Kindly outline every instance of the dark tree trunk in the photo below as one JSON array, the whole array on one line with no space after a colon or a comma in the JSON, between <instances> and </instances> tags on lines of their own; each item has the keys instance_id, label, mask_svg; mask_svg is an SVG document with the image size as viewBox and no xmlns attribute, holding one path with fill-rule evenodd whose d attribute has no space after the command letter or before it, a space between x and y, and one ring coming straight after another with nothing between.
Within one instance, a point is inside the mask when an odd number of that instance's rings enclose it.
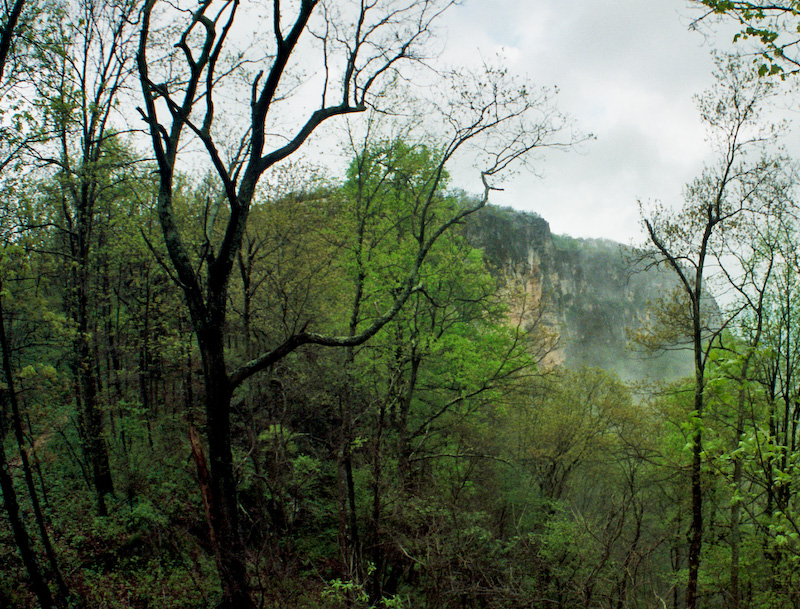
<instances>
[{"instance_id":1,"label":"dark tree trunk","mask_svg":"<svg viewBox=\"0 0 800 609\"><path fill-rule=\"evenodd\" d=\"M341 420L340 445L338 449L339 524L339 538L344 578L358 583L363 583L362 553L355 495L355 484L353 476L352 451L354 437L353 418L353 409L354 405L352 368L354 356L354 350L348 347L345 365L345 378L339 399L339 413Z\"/></svg>"},{"instance_id":2,"label":"dark tree trunk","mask_svg":"<svg viewBox=\"0 0 800 609\"><path fill-rule=\"evenodd\" d=\"M421 357L416 351L416 347L412 345L410 360L410 370L404 394L401 398L398 426L398 455L398 473L401 492L410 492L413 486L410 462L411 449L408 425L408 419L413 398L415 394L419 369L421 362Z\"/></svg>"},{"instance_id":3,"label":"dark tree trunk","mask_svg":"<svg viewBox=\"0 0 800 609\"><path fill-rule=\"evenodd\" d=\"M741 501L738 497L734 497L731 503L731 525L730 542L731 552L730 575L730 588L729 592L731 609L739 609L741 605L740 572L741 520ZM737 416L737 425L734 450L738 448L739 443L744 435L744 406L743 389L740 389L742 396L739 400L739 406ZM737 493L742 488L743 473L743 465L741 456L736 452L734 458L733 481L734 488Z\"/></svg>"},{"instance_id":4,"label":"dark tree trunk","mask_svg":"<svg viewBox=\"0 0 800 609\"><path fill-rule=\"evenodd\" d=\"M696 275L694 292L690 292L692 307L693 339L695 370L694 403L692 441L691 484L691 517L688 538L688 574L686 594L687 609L697 609L699 572L702 546L703 526L702 454L703 450L702 438L705 395L705 365L701 319L702 279L702 263ZM710 228L706 227L706 235L710 234Z\"/></svg>"},{"instance_id":5,"label":"dark tree trunk","mask_svg":"<svg viewBox=\"0 0 800 609\"><path fill-rule=\"evenodd\" d=\"M686 598L687 609L695 609L697 605L699 572L702 543L703 518L701 470L702 462L702 433L700 429L696 429L693 434L692 443L691 488L691 518L688 539L689 543L688 554L688 574Z\"/></svg>"},{"instance_id":6,"label":"dark tree trunk","mask_svg":"<svg viewBox=\"0 0 800 609\"><path fill-rule=\"evenodd\" d=\"M103 433L103 416L98 404L96 372L92 363L90 341L88 327L79 321L79 328L76 348L77 352L76 372L78 385L78 402L81 426L82 444L85 458L90 468L91 478L99 516L107 516L107 509L104 496L114 491L107 448Z\"/></svg>"},{"instance_id":7,"label":"dark tree trunk","mask_svg":"<svg viewBox=\"0 0 800 609\"><path fill-rule=\"evenodd\" d=\"M27 0L16 0L10 10L6 4L6 22L0 33L0 78L2 78L4 70L12 45L13 38L15 37L15 31L24 7L25 7Z\"/></svg>"},{"instance_id":8,"label":"dark tree trunk","mask_svg":"<svg viewBox=\"0 0 800 609\"><path fill-rule=\"evenodd\" d=\"M223 594L221 609L245 609L254 606L250 593L245 557L245 546L239 534L236 485L233 467L230 414L232 394L232 387L226 369L223 345L223 333L221 325L197 333L203 360L203 373L205 384L205 396L207 435L210 461L211 505L212 526L217 544L215 549Z\"/></svg>"},{"instance_id":9,"label":"dark tree trunk","mask_svg":"<svg viewBox=\"0 0 800 609\"><path fill-rule=\"evenodd\" d=\"M736 429L732 448L734 456L733 480L734 492L738 495L743 485L743 458L738 452L739 445L744 437L745 413L747 394L747 380L754 349L759 345L762 331L763 310L762 306L764 291L761 291L761 298L756 312L758 316L758 323L756 335L748 352L742 364L740 375L740 386L738 395ZM742 602L742 595L740 583L741 518L741 499L737 496L731 500L731 527L730 542L731 552L730 575L730 588L729 593L731 609L740 609Z\"/></svg>"},{"instance_id":10,"label":"dark tree trunk","mask_svg":"<svg viewBox=\"0 0 800 609\"><path fill-rule=\"evenodd\" d=\"M91 288L90 273L90 244L94 221L94 207L90 184L82 184L70 194L75 211L74 218L75 225L70 236L70 252L75 265L72 275L72 288L74 292L73 314L77 328L74 349L73 369L76 382L76 402L79 415L82 449L85 461L90 471L90 477L99 516L107 516L107 508L104 496L114 491L107 448L103 433L103 416L98 403L98 383L95 364L95 352L90 324L89 300Z\"/></svg>"},{"instance_id":11,"label":"dark tree trunk","mask_svg":"<svg viewBox=\"0 0 800 609\"><path fill-rule=\"evenodd\" d=\"M372 465L372 507L366 535L374 571L371 577L370 586L370 602L374 605L378 603L383 596L383 575L385 570L386 560L385 550L382 543L381 534L382 505L381 498L382 460L382 445L386 414L386 403L382 402L380 406L376 437L374 441Z\"/></svg>"}]
</instances>

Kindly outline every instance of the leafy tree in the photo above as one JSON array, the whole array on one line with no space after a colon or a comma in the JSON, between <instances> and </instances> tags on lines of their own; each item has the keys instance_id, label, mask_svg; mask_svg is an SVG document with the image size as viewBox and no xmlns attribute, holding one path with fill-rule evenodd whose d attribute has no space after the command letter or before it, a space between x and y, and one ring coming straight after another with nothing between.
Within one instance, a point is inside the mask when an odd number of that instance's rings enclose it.
<instances>
[{"instance_id":1,"label":"leafy tree","mask_svg":"<svg viewBox=\"0 0 800 609\"><path fill-rule=\"evenodd\" d=\"M739 496L733 507L741 511L755 530L752 534L759 549L750 549L750 554L761 555L760 548L773 546L777 551L765 551L760 559L771 565L774 573L781 572L796 546L792 541L796 511L793 486L790 482L797 442L794 407L796 400L796 354L795 325L792 321L796 287L796 267L794 263L793 222L785 218L765 228L757 241L762 259L773 268L771 279L765 286L759 301L763 306L744 319L742 335L749 341L745 357L752 359L753 375L741 382L741 393L746 395L750 427L741 433L735 450L730 457L734 464L733 479L748 480L748 484L737 484ZM769 586L761 586L765 593L774 595L776 599L785 594L785 578L772 576L765 578ZM776 535L781 535L785 543L775 545Z\"/></svg>"},{"instance_id":2,"label":"leafy tree","mask_svg":"<svg viewBox=\"0 0 800 609\"><path fill-rule=\"evenodd\" d=\"M461 235L450 233L438 240L419 272L420 287L404 308L370 344L348 354L351 387L361 398L363 406L353 410L349 433L342 433L351 445L357 437L371 437L371 510L366 522L366 543L371 552L370 590L373 601L383 596L385 582L393 594L400 574L408 567L408 559L393 550L395 535L403 537L404 503L416 501L423 505L447 475L463 468L471 472L475 463L492 458L492 450L486 450L479 431L503 391L507 391L522 372L527 373L536 363L527 352L528 338L522 330L509 325L508 313L496 280L489 275L479 252L468 246ZM387 286L395 286L414 256L413 238L420 214L418 208L425 199L438 167L435 152L421 146L413 148L399 140L368 148L351 165L344 193L354 204L345 219L344 248L353 287L351 323L352 332L373 319L377 303L386 298ZM471 202L452 196L441 185L429 213L447 216ZM365 430L354 436L353 420L370 422ZM387 533L387 515L395 532Z\"/></svg>"},{"instance_id":3,"label":"leafy tree","mask_svg":"<svg viewBox=\"0 0 800 609\"><path fill-rule=\"evenodd\" d=\"M40 76L35 83L45 119L53 138L40 153L43 162L56 168L59 187L60 222L65 242L65 257L70 263L70 287L66 295L76 327L73 366L76 384L76 403L80 416L82 450L89 466L99 515L107 515L105 496L114 490L110 461L105 437L103 408L96 365L97 351L92 305L97 299L94 267L102 205L109 200L135 159L119 142L111 119L118 106L132 62L132 37L135 31L136 2L99 3L79 2L64 5L57 35L39 58Z\"/></svg>"},{"instance_id":4,"label":"leafy tree","mask_svg":"<svg viewBox=\"0 0 800 609\"><path fill-rule=\"evenodd\" d=\"M706 370L712 348L732 317L715 318L706 308L711 304L706 292L707 275L714 264L725 265L724 254L731 249L736 250L734 230L743 217L767 211L772 200L770 188L781 166L772 159L765 158L749 161L750 148L762 145L770 134L758 130L759 111L770 91L770 84L748 70L734 59L718 61L718 90L700 99L700 111L712 134L719 162L688 187L685 207L675 214L660 206L649 214L643 211L643 220L653 248L652 253L657 263L668 265L680 281L677 303L681 309L676 339L688 341L694 357L694 401L692 413L691 514L686 602L690 609L696 608L703 532L703 498L702 465L704 416L708 398Z\"/></svg>"}]
</instances>

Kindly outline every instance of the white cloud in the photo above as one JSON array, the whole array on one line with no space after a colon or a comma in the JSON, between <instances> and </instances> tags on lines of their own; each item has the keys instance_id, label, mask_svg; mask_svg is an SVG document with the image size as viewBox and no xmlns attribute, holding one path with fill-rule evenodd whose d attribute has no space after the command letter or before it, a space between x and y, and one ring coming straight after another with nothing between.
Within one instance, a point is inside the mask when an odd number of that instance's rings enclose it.
<instances>
[{"instance_id":1,"label":"white cloud","mask_svg":"<svg viewBox=\"0 0 800 609\"><path fill-rule=\"evenodd\" d=\"M497 203L537 212L550 222L554 231L588 237L606 237L628 242L639 234L637 199L679 201L683 185L699 172L708 153L703 129L691 97L711 85L712 64L708 45L699 33L687 31L690 15L684 2L663 0L612 0L601 2L564 2L560 0L469 0L448 17L448 40L444 60L473 63L504 48L510 70L527 75L538 84L559 86L559 106L577 120L583 129L597 134L597 140L585 146L582 153L550 154L542 167L543 180L522 173L494 198Z\"/></svg>"}]
</instances>

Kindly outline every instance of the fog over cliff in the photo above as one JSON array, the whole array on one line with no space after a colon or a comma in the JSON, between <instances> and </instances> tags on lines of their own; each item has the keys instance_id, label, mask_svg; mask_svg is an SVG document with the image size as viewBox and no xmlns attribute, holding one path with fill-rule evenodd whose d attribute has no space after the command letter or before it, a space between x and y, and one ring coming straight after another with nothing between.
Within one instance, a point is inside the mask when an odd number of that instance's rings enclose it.
<instances>
[{"instance_id":1,"label":"fog over cliff","mask_svg":"<svg viewBox=\"0 0 800 609\"><path fill-rule=\"evenodd\" d=\"M558 349L553 359L574 368L582 365L604 368L630 381L672 379L691 374L691 354L686 351L670 351L654 355L632 345L629 340L629 331L638 329L647 315L649 304L675 289L676 279L671 273L645 267L637 258L632 248L609 240L581 239L552 234L548 222L535 214L490 206L470 218L464 231L470 242L484 251L485 258L494 272L525 285L528 293L545 308L544 322L559 335Z\"/></svg>"}]
</instances>

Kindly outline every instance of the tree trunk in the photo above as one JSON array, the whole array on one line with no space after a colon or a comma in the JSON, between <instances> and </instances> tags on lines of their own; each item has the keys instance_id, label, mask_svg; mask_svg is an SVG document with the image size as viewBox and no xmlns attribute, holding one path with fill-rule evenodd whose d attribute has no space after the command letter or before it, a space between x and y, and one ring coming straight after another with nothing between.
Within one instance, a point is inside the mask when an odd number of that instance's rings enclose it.
<instances>
[{"instance_id":1,"label":"tree trunk","mask_svg":"<svg viewBox=\"0 0 800 609\"><path fill-rule=\"evenodd\" d=\"M416 352L416 348L412 343L410 371L404 394L401 399L398 426L398 475L401 492L406 493L411 492L413 487L410 461L411 451L408 426L408 417L417 382L417 378L422 357Z\"/></svg>"},{"instance_id":2,"label":"tree trunk","mask_svg":"<svg viewBox=\"0 0 800 609\"><path fill-rule=\"evenodd\" d=\"M733 485L736 495L731 502L731 525L730 542L731 552L730 575L730 588L729 592L731 609L739 609L741 602L741 594L739 577L740 567L740 557L741 535L740 527L741 519L741 498L738 494L742 487L743 473L743 465L741 456L736 452L734 456ZM737 427L734 442L734 450L737 450L744 433L744 402L742 389L737 417Z\"/></svg>"},{"instance_id":3,"label":"tree trunk","mask_svg":"<svg viewBox=\"0 0 800 609\"><path fill-rule=\"evenodd\" d=\"M698 270L695 281L695 292L690 294L692 306L693 343L695 366L694 401L692 441L691 486L691 517L689 533L688 564L688 575L686 595L687 609L696 609L697 604L699 571L701 558L703 525L702 454L703 450L702 437L705 394L705 361L702 341L703 337L701 324L702 270ZM706 234L710 234L707 227Z\"/></svg>"},{"instance_id":4,"label":"tree trunk","mask_svg":"<svg viewBox=\"0 0 800 609\"><path fill-rule=\"evenodd\" d=\"M366 535L370 550L373 572L370 578L370 602L376 606L383 596L383 574L385 570L386 554L382 544L381 533L382 504L381 499L382 457L382 450L383 434L386 416L386 402L380 404L378 423L373 447L372 464L372 507Z\"/></svg>"},{"instance_id":5,"label":"tree trunk","mask_svg":"<svg viewBox=\"0 0 800 609\"><path fill-rule=\"evenodd\" d=\"M197 333L203 360L207 433L209 451L211 482L211 505L212 525L217 543L215 550L223 595L220 609L246 609L255 606L250 596L248 576L245 559L245 548L239 534L236 489L236 483L233 468L230 415L232 392L231 384L227 374L223 346L223 332L220 326Z\"/></svg>"},{"instance_id":6,"label":"tree trunk","mask_svg":"<svg viewBox=\"0 0 800 609\"><path fill-rule=\"evenodd\" d=\"M78 403L82 445L85 458L90 468L91 478L99 516L107 516L107 508L104 496L114 491L107 448L103 435L102 415L97 402L97 381L91 355L89 332L84 320L79 320L79 328L76 348L77 354L76 372L78 389Z\"/></svg>"},{"instance_id":7,"label":"tree trunk","mask_svg":"<svg viewBox=\"0 0 800 609\"><path fill-rule=\"evenodd\" d=\"M114 491L107 448L103 435L103 416L98 404L98 392L92 334L89 321L90 266L90 243L93 225L93 206L89 192L89 184L80 184L80 193L73 193L72 200L75 207L75 228L70 240L71 254L76 263L72 276L75 298L73 311L77 328L74 346L74 357L73 368L76 379L76 399L80 421L81 441L84 458L89 468L99 516L107 516L105 495Z\"/></svg>"},{"instance_id":8,"label":"tree trunk","mask_svg":"<svg viewBox=\"0 0 800 609\"><path fill-rule=\"evenodd\" d=\"M686 600L687 609L696 609L698 592L698 580L702 542L703 517L702 510L702 487L701 483L702 449L702 432L699 428L694 431L692 442L691 489L691 519L689 532L688 567L688 574Z\"/></svg>"},{"instance_id":9,"label":"tree trunk","mask_svg":"<svg viewBox=\"0 0 800 609\"><path fill-rule=\"evenodd\" d=\"M362 553L356 504L352 462L352 449L354 438L353 409L354 405L352 368L354 357L354 350L348 347L345 365L344 382L339 400L339 412L341 420L341 441L338 451L339 521L340 552L342 557L344 578L359 584L363 582Z\"/></svg>"}]
</instances>

